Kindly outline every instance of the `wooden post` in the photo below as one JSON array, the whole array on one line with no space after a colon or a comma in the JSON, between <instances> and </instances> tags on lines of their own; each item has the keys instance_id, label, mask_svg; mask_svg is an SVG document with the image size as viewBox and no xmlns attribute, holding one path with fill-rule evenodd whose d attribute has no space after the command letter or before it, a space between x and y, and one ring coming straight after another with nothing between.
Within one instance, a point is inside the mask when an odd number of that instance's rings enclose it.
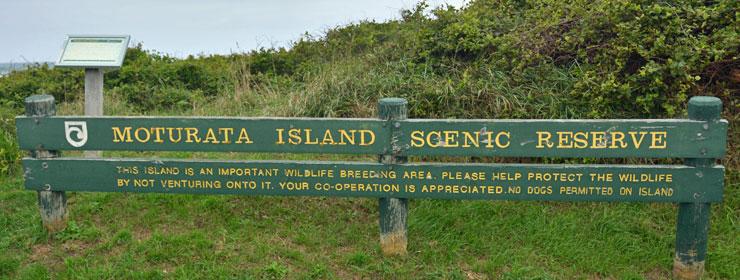
<instances>
[{"instance_id":1,"label":"wooden post","mask_svg":"<svg viewBox=\"0 0 740 280\"><path fill-rule=\"evenodd\" d=\"M379 198L379 204L380 240L382 253L387 256L396 255L407 255L407 225L408 199L392 198ZM386 164L405 163L408 157L396 156L397 152L394 144L397 139L397 135L400 124L393 121L407 119L407 100L399 98L384 98L379 101L378 110L379 119L388 120L388 125L392 126L391 145L395 149L392 151L387 151L383 154L379 156L379 162Z\"/></svg>"},{"instance_id":2,"label":"wooden post","mask_svg":"<svg viewBox=\"0 0 740 280\"><path fill-rule=\"evenodd\" d=\"M103 70L99 68L85 68L85 85L84 112L86 116L103 116L103 89L104 79ZM89 158L100 157L102 153L99 151L85 151L84 156Z\"/></svg>"},{"instance_id":3,"label":"wooden post","mask_svg":"<svg viewBox=\"0 0 740 280\"><path fill-rule=\"evenodd\" d=\"M43 226L50 233L61 231L66 227L67 214L66 195L64 191L57 191L43 190L38 192L38 203ZM55 101L53 96L49 95L34 95L25 99L25 106L26 116L42 118L55 115ZM59 151L44 150L42 146L38 149L31 151L31 156L35 158L54 158L59 156Z\"/></svg>"},{"instance_id":4,"label":"wooden post","mask_svg":"<svg viewBox=\"0 0 740 280\"><path fill-rule=\"evenodd\" d=\"M676 245L676 249L673 268L673 275L674 279L700 279L704 271L704 266L706 254L711 203L680 203L677 222ZM705 128L707 131L712 128L711 122L720 118L722 107L722 103L720 99L713 97L700 96L689 99L688 109L689 119L705 121L710 122ZM715 164L716 159L709 159L689 158L685 160L686 165L700 167L704 167L711 166Z\"/></svg>"}]
</instances>

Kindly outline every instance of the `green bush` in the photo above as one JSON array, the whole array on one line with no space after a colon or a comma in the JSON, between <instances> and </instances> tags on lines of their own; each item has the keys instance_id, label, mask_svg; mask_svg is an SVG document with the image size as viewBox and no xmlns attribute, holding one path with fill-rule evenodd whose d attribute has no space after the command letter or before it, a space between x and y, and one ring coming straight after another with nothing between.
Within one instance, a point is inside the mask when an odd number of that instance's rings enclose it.
<instances>
[{"instance_id":1,"label":"green bush","mask_svg":"<svg viewBox=\"0 0 740 280\"><path fill-rule=\"evenodd\" d=\"M121 94L133 107L142 111L163 110L190 106L190 102L201 96L213 97L221 93L233 90L233 76L230 72L230 58L222 56L192 57L185 59L176 59L169 56L143 50L141 44L127 50L126 58L121 69L105 74L104 91L114 94ZM84 71L77 69L63 69L51 68L47 65L39 65L28 70L12 72L6 77L0 78L0 106L20 108L25 97L35 94L52 94L58 102L72 102L84 96Z\"/></svg>"},{"instance_id":2,"label":"green bush","mask_svg":"<svg viewBox=\"0 0 740 280\"><path fill-rule=\"evenodd\" d=\"M726 110L724 114L732 122L740 117L738 103L740 72L737 14L738 1L645 1L476 0L461 8L445 6L431 9L423 2L410 10L402 11L400 19L381 23L365 21L327 30L322 37L305 35L290 48L261 49L245 53L191 57L180 59L142 49L142 45L129 49L122 69L106 73L105 90L140 112L181 112L212 101L221 104L235 102L254 104L265 96L288 99L287 108L280 108L280 114L307 116L371 116L378 98L391 96L409 99L411 117L502 118L654 118L684 116L687 99L695 95L713 95L723 99ZM0 78L0 107L21 108L24 96L41 93L53 94L60 102L74 101L82 95L83 75L81 70L52 69L44 64ZM738 145L732 140L730 150Z\"/></svg>"},{"instance_id":3,"label":"green bush","mask_svg":"<svg viewBox=\"0 0 740 280\"><path fill-rule=\"evenodd\" d=\"M81 71L54 69L45 64L40 64L23 71L19 71L11 72L8 76L0 78L0 106L5 107L22 108L24 98L34 94L49 94L54 96L56 100L62 102L75 100L80 95L84 94L84 73Z\"/></svg>"},{"instance_id":4,"label":"green bush","mask_svg":"<svg viewBox=\"0 0 740 280\"><path fill-rule=\"evenodd\" d=\"M0 176L4 176L12 174L16 171L19 165L22 154L18 146L15 135L15 131L14 118L16 114L20 114L18 110L11 110L1 107L0 108Z\"/></svg>"},{"instance_id":5,"label":"green bush","mask_svg":"<svg viewBox=\"0 0 740 280\"><path fill-rule=\"evenodd\" d=\"M739 45L736 19L737 1L691 2L678 3L646 1L511 1L477 0L463 8L439 7L425 13L427 6L422 2L414 9L402 12L402 20L380 23L367 22L329 30L324 38L300 40L292 50L311 56L323 51L328 59L304 59L323 62L312 68L302 68L307 88L292 111L311 116L351 116L368 111L352 108L372 106L378 98L386 96L407 97L411 103L411 114L417 117L505 117L554 118L675 117L683 115L688 97L695 95L713 95L724 99L731 109L731 97L737 93L737 77L733 82L729 69L740 67L737 57Z\"/></svg>"}]
</instances>

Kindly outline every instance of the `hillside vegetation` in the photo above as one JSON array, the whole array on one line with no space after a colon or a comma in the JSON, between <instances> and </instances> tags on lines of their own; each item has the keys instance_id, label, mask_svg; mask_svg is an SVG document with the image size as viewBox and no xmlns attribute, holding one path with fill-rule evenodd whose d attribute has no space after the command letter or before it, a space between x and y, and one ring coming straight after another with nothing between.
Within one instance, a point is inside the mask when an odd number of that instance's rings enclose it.
<instances>
[{"instance_id":1,"label":"hillside vegetation","mask_svg":"<svg viewBox=\"0 0 740 280\"><path fill-rule=\"evenodd\" d=\"M740 153L740 60L739 1L730 0L708 1L558 1L474 0L464 8L440 7L430 9L423 3L402 12L399 19L381 23L365 21L331 29L320 36L304 35L288 49L261 49L244 53L176 58L137 46L129 49L123 67L105 75L106 115L245 115L335 117L372 117L379 97L407 97L412 118L684 118L689 97L699 95L717 96L724 101L723 117L730 120L729 155L722 161L728 168L725 203L714 207L710 244L709 277L740 279L737 238ZM254 201L184 196L176 201L195 201L174 215L189 220L191 212L210 211L226 215L246 214L221 203L246 207L269 207L271 201L283 210L267 210L288 215L286 220L263 213L247 226L257 234L254 239L298 250L278 253L290 255L287 262L263 252L252 257L260 267L241 267L236 260L230 259L224 275L247 269L255 278L282 278L290 271L306 276L346 278L352 275L373 278L397 275L444 278L493 276L558 278L631 277L660 278L670 274L671 255L660 255L660 250L671 251L675 212L671 205L532 203L498 203L493 210L487 202L418 202L409 222L431 240L420 237L409 246L427 251L397 264L391 260L376 260L373 221L376 210L370 200L346 200L300 199L300 203L319 212L322 207L350 208L355 212L338 214L350 227L328 226L338 217L312 213L315 224L287 214L291 209L302 211L287 198L260 198ZM12 117L22 113L23 99L31 94L51 94L58 100L61 114L82 114L83 71L56 69L41 65L0 78L0 173L8 195L0 197L8 206L0 206L1 217L10 230L0 231L0 250L22 255L34 254L40 243L61 251L70 240L94 247L77 253L104 257L81 265L93 271L73 271L65 258L22 261L0 253L0 277L46 270L35 266L63 261L46 273L72 278L77 275L139 278L103 265L111 258L151 268L156 279L162 267L177 269L180 276L198 273L198 267L180 266L173 252L152 252L149 242L181 249L208 268L223 256L202 255L185 240L201 240L205 249L234 245L227 238L215 245L198 229L170 241L171 230L158 231L145 221L161 224L177 221L173 216L152 217L125 209L146 222L101 221L100 214L111 218L115 211L82 209L74 229L61 239L34 235L33 194L21 191L18 169L21 153L17 148ZM76 201L83 207L108 203L164 210L160 202L171 197L152 195L138 200L117 198L109 194L84 194ZM268 237L275 218L282 224L292 223L312 234L353 234L372 239L352 245L352 240L321 240L282 228L277 229L286 239ZM525 248L495 244L502 236L476 236L495 226L502 235L524 230L523 237L510 237ZM560 239L560 233L578 236L585 243L589 234L619 235L582 248L578 240ZM233 228L231 217L215 221L201 221L206 228ZM481 211L489 214L471 217L471 224L459 225L458 216ZM602 247L616 255L589 264ZM100 252L121 245L125 255L108 256ZM349 268L310 264L314 260L343 264ZM174 157L209 157L213 155L172 153ZM321 250L336 251L338 246L350 250L323 256ZM515 217L521 220L501 225L497 220ZM225 155L237 158L259 158L265 155ZM417 265L431 270L416 276ZM506 251L508 255L494 255L488 250ZM540 213L552 213L552 219L545 219ZM439 263L440 268L431 269L431 263ZM500 213L521 211L513 216ZM528 259L539 265L526 266ZM438 229L454 228L453 233ZM133 260L143 254L146 260ZM14 220L21 216L30 221Z\"/></svg>"},{"instance_id":2,"label":"hillside vegetation","mask_svg":"<svg viewBox=\"0 0 740 280\"><path fill-rule=\"evenodd\" d=\"M462 9L440 7L426 13L423 2L413 10L403 11L401 19L382 23L362 22L329 30L321 37L304 36L289 49L261 49L247 53L193 57L179 59L142 49L141 44L129 50L123 69L106 74L105 93L123 102L129 114L171 111L185 113L214 102L246 111L267 104L288 103L267 113L275 115L357 117L371 117L377 99L390 96L410 99L411 117L460 118L655 118L684 116L688 98L695 95L719 96L724 102L724 118L738 119L740 80L738 13L738 1L680 1L675 3L647 1L507 1L479 0ZM17 112L26 96L41 93L52 94L61 102L77 102L83 95L83 71L53 69L41 66L0 79L0 104ZM738 139L733 120L731 140ZM734 141L730 151L737 150Z\"/></svg>"}]
</instances>

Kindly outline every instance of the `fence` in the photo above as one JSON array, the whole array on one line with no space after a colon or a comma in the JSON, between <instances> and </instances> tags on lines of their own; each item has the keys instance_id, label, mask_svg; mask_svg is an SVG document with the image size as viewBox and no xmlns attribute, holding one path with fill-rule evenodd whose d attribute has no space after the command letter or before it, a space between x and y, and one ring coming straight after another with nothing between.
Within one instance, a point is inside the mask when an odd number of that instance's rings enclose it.
<instances>
[{"instance_id":1,"label":"fence","mask_svg":"<svg viewBox=\"0 0 740 280\"><path fill-rule=\"evenodd\" d=\"M408 198L495 200L671 202L679 204L674 277L694 279L702 275L705 257L710 203L722 201L724 168L715 162L726 153L727 120L720 119L722 104L718 98L694 97L688 102L689 119L611 120L457 120L407 119L407 101L390 97L379 101L378 119L191 117L56 117L53 96L41 95L26 99L26 115L16 119L20 148L31 151L31 157L23 160L26 188L38 191L42 221L50 232L65 228L67 212L65 191L121 192L360 197L378 198L380 210L380 242L384 255L406 254ZM198 151L367 154L378 155L378 162L272 161L223 161L110 158L60 158L60 150ZM408 163L408 156L473 156L583 158L684 158L684 165L604 165Z\"/></svg>"}]
</instances>

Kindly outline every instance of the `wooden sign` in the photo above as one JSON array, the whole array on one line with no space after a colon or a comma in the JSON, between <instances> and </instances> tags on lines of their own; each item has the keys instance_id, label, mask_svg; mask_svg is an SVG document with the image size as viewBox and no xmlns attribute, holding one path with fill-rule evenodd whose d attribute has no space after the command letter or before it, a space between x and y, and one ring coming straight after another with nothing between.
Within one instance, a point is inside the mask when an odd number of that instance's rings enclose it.
<instances>
[{"instance_id":1,"label":"wooden sign","mask_svg":"<svg viewBox=\"0 0 740 280\"><path fill-rule=\"evenodd\" d=\"M399 143L403 145L401 154L406 155L502 156L507 157L577 157L600 158L622 158L626 157L657 158L685 157L708 158L722 157L726 151L727 122L723 120L709 122L686 120L410 120L400 123Z\"/></svg>"},{"instance_id":2,"label":"wooden sign","mask_svg":"<svg viewBox=\"0 0 740 280\"><path fill-rule=\"evenodd\" d=\"M652 166L606 165L467 164L408 164L390 165L374 163L291 161L197 161L130 159L27 159L23 160L26 177L26 188L34 190L65 191L124 192L304 196L423 198L438 199L582 201L696 202L717 202L722 200L722 187L724 169L720 166L702 167L659 165Z\"/></svg>"},{"instance_id":3,"label":"wooden sign","mask_svg":"<svg viewBox=\"0 0 740 280\"><path fill-rule=\"evenodd\" d=\"M643 202L678 203L677 235L674 274L677 278L695 279L701 276L705 259L710 203L722 201L724 168L715 162L726 153L728 122L720 118L721 100L709 97L693 97L689 103L689 119L613 120L408 120L406 114L406 100L395 98L381 99L378 119L139 117L56 117L52 96L31 96L26 101L26 115L15 119L20 148L31 151L32 157L23 160L26 189L38 191L43 224L51 232L62 230L66 224L66 191L161 193L350 197L378 197L381 250L387 255L402 255L407 253L407 231L408 199L442 199ZM57 158L60 150L200 151L370 154L377 155L380 163L296 161L222 161L112 158L106 159ZM408 163L409 156L420 158L436 156L591 158L684 158L684 165L609 165Z\"/></svg>"},{"instance_id":4,"label":"wooden sign","mask_svg":"<svg viewBox=\"0 0 740 280\"><path fill-rule=\"evenodd\" d=\"M388 148L389 138L388 130L382 128L387 123L376 119L316 119L294 118L212 118L126 117L52 117L43 119L24 117L18 117L16 121L19 137L19 143L22 149L75 150L124 150L179 151L267 152L310 153L382 154Z\"/></svg>"},{"instance_id":5,"label":"wooden sign","mask_svg":"<svg viewBox=\"0 0 740 280\"><path fill-rule=\"evenodd\" d=\"M411 120L386 121L371 119L253 118L91 117L50 117L46 118L20 117L16 119L21 149L77 150L209 151L373 154L471 156L533 157L574 157L607 158L624 157L663 158L678 157L711 158L721 157L726 151L727 122L723 120L711 121L676 120Z\"/></svg>"}]
</instances>

